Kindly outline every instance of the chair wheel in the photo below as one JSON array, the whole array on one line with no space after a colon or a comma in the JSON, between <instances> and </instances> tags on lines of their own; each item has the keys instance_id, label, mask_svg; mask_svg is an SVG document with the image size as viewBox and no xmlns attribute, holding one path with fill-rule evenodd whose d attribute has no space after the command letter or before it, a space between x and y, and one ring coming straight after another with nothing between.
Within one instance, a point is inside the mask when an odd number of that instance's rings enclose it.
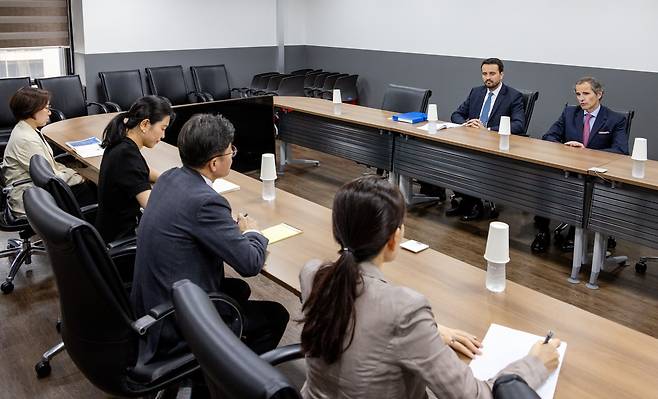
<instances>
[{"instance_id":1,"label":"chair wheel","mask_svg":"<svg viewBox=\"0 0 658 399\"><path fill-rule=\"evenodd\" d=\"M52 370L51 369L50 363L48 361L44 361L42 360L35 365L35 371L37 375L37 378L42 378L46 377L50 375Z\"/></svg>"},{"instance_id":2,"label":"chair wheel","mask_svg":"<svg viewBox=\"0 0 658 399\"><path fill-rule=\"evenodd\" d=\"M637 273L645 273L647 269L647 266L645 262L640 261L635 264L635 269Z\"/></svg>"},{"instance_id":3,"label":"chair wheel","mask_svg":"<svg viewBox=\"0 0 658 399\"><path fill-rule=\"evenodd\" d=\"M56 330L60 335L61 333L61 329L62 321L60 320L59 319L56 323Z\"/></svg>"},{"instance_id":4,"label":"chair wheel","mask_svg":"<svg viewBox=\"0 0 658 399\"><path fill-rule=\"evenodd\" d=\"M14 289L14 285L13 283L9 281L6 281L0 285L0 290L1 290L3 294L7 294L11 293Z\"/></svg>"},{"instance_id":5,"label":"chair wheel","mask_svg":"<svg viewBox=\"0 0 658 399\"><path fill-rule=\"evenodd\" d=\"M617 243L615 238L614 237L610 237L608 238L607 247L608 249L612 249L616 248Z\"/></svg>"}]
</instances>

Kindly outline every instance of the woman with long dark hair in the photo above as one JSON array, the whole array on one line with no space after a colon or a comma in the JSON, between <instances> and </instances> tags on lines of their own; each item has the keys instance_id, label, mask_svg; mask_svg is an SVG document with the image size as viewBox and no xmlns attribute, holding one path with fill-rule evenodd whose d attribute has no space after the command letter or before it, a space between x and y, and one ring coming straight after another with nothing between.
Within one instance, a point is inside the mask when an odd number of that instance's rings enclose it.
<instances>
[{"instance_id":1,"label":"woman with long dark hair","mask_svg":"<svg viewBox=\"0 0 658 399\"><path fill-rule=\"evenodd\" d=\"M457 357L455 350L471 357L480 353L481 343L470 334L438 325L426 298L413 290L388 283L380 270L382 265L395 259L404 231L405 203L400 191L383 177L365 176L347 183L336 194L333 205L333 234L340 247L338 260L331 262L312 261L305 265L300 275L304 318L301 340L307 363L307 379L302 391L304 398L426 398L427 387L439 398L491 398L492 381L480 381L474 378L468 366ZM556 347L560 344L557 339L544 346L540 342L532 347L527 356L507 366L501 373L519 374L532 388L537 388L558 364Z\"/></svg>"},{"instance_id":2,"label":"woman with long dark hair","mask_svg":"<svg viewBox=\"0 0 658 399\"><path fill-rule=\"evenodd\" d=\"M140 208L146 208L152 185L160 174L148 166L140 151L143 147L152 148L164 137L165 131L174 114L169 101L163 97L147 96L136 100L128 111L120 113L111 120L104 130L102 145L105 149L101 164L98 185L99 199L96 227L106 242L134 235L140 213Z\"/></svg>"}]
</instances>

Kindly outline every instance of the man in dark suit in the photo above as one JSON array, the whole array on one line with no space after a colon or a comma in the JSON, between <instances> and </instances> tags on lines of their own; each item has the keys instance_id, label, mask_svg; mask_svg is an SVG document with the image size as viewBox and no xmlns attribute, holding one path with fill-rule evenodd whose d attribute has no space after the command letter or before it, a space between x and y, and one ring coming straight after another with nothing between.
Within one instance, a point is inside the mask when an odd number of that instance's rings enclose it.
<instances>
[{"instance_id":1,"label":"man in dark suit","mask_svg":"<svg viewBox=\"0 0 658 399\"><path fill-rule=\"evenodd\" d=\"M628 142L627 121L625 115L613 111L600 104L604 93L602 84L592 77L584 77L576 82L575 93L579 106L566 106L560 117L543 136L543 140L559 142L572 147L594 149L623 154L628 154ZM537 216L534 221L540 230L531 246L532 251L536 253L545 252L550 244L549 219ZM567 238L562 244L562 250L567 251L573 250L573 228L571 228Z\"/></svg>"},{"instance_id":2,"label":"man in dark suit","mask_svg":"<svg viewBox=\"0 0 658 399\"><path fill-rule=\"evenodd\" d=\"M137 252L131 299L138 317L143 316L151 308L170 299L172 283L187 278L208 292L223 292L235 298L241 306L244 320L243 339L257 354L276 348L288 322L288 312L279 303L264 301L248 301L250 290L248 284L238 279L224 278L224 262L244 277L258 275L264 264L268 241L258 230L256 222L245 215L239 215L237 221L233 220L229 202L212 188L212 181L227 176L237 149L232 145L234 129L231 123L221 116L201 114L193 116L182 128L177 143L183 167L171 169L160 176L152 191L138 229ZM172 317L149 328L146 339L140 346L140 352L148 362L154 362L176 354L185 349L185 343L178 330Z\"/></svg>"},{"instance_id":3,"label":"man in dark suit","mask_svg":"<svg viewBox=\"0 0 658 399\"><path fill-rule=\"evenodd\" d=\"M451 121L465 126L498 131L501 116L510 116L511 134L524 134L525 117L523 97L520 92L506 85L502 82L504 75L504 66L501 60L496 58L484 59L481 65L482 78L484 85L471 89L468 97L451 116ZM467 221L480 218L483 210L482 200L463 194L455 193L456 197L462 197L460 202L453 200L453 207L446 212L447 216L455 216L462 215L462 220ZM494 208L492 217L498 215Z\"/></svg>"}]
</instances>

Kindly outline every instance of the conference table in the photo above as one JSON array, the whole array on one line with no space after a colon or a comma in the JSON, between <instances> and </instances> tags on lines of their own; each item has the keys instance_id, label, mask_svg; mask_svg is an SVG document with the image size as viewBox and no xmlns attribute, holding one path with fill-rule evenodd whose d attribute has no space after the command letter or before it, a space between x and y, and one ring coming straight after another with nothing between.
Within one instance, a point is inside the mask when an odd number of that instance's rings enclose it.
<instances>
[{"instance_id":1,"label":"conference table","mask_svg":"<svg viewBox=\"0 0 658 399\"><path fill-rule=\"evenodd\" d=\"M331 101L301 97L274 97L274 106L280 109L279 137L283 142L295 144L391 171L395 181L399 180L407 201L411 203L410 179L416 179L452 189L459 192L509 205L518 209L573 225L576 229L570 282L577 283L581 265L587 257L586 230L596 231L592 273L587 287L597 288L596 281L604 259L606 234L658 249L658 161L647 161L647 175L643 180L630 177L632 162L628 156L596 150L576 148L523 136L511 135L509 150L499 150L499 134L487 130L460 126L431 132L421 129L426 123L412 125L391 120L393 112L348 104L334 105ZM282 145L282 164L289 160L287 145ZM599 173L592 171L592 167L605 167L609 172ZM610 188L610 181L618 183Z\"/></svg>"},{"instance_id":2,"label":"conference table","mask_svg":"<svg viewBox=\"0 0 658 399\"><path fill-rule=\"evenodd\" d=\"M556 398L654 398L658 393L658 340L515 283L508 281L505 292L496 294L485 289L485 271L435 251L430 249L417 254L401 251L397 259L383 267L383 273L392 283L410 287L425 295L431 303L438 322L442 324L463 329L482 337L492 322L540 335L552 328L561 339L569 343L556 391ZM264 227L284 222L302 230L302 234L270 245L263 274L299 296L298 274L305 262L313 258L331 260L337 257L338 245L334 243L331 231L331 210L278 189L275 201L262 201L260 182L242 174L232 171L226 179L240 186L240 190L224 195L232 205L234 212L247 211ZM103 128L114 114L104 114L66 120L46 126L43 131L46 137L65 150L70 151L65 142L101 135ZM143 149L142 153L151 167L161 171L181 165L176 147L160 142L154 149ZM82 169L85 175L97 179L101 157L79 158L86 167Z\"/></svg>"}]
</instances>

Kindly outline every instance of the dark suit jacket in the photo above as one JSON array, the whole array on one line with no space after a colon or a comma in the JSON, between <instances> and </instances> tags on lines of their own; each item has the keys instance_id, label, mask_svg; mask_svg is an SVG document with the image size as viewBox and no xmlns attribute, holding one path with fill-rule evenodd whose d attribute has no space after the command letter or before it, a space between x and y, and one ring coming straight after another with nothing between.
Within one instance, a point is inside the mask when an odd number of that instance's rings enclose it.
<instances>
[{"instance_id":1,"label":"dark suit jacket","mask_svg":"<svg viewBox=\"0 0 658 399\"><path fill-rule=\"evenodd\" d=\"M595 149L624 154L628 154L628 135L626 131L626 119L625 115L615 112L606 107L601 106L590 133L589 141L586 147L591 149ZM582 134L584 125L584 115L581 106L567 106L564 110L559 118L542 137L545 140L563 143L570 141L574 141L583 142Z\"/></svg>"},{"instance_id":2,"label":"dark suit jacket","mask_svg":"<svg viewBox=\"0 0 658 399\"><path fill-rule=\"evenodd\" d=\"M259 233L253 232L242 234L232 217L229 202L206 184L200 173L186 167L170 169L160 176L150 195L148 205L138 227L137 252L131 298L137 317L145 315L149 309L171 299L171 288L173 283L182 279L189 279L208 292L221 292L221 281L224 275L223 266L224 261L243 276L253 276L259 273L265 261L265 253L268 240ZM177 353L185 347L176 329L173 317L158 323L148 330L146 342L140 345L140 359L157 360Z\"/></svg>"},{"instance_id":3,"label":"dark suit jacket","mask_svg":"<svg viewBox=\"0 0 658 399\"><path fill-rule=\"evenodd\" d=\"M511 122L511 134L524 134L525 114L522 94L518 91L510 87L503 84L494 104L486 127L493 131L498 131L500 123L500 116L510 116ZM480 86L472 89L467 98L451 116L452 123L463 123L470 119L479 118L482 107L488 90L485 86Z\"/></svg>"}]
</instances>

